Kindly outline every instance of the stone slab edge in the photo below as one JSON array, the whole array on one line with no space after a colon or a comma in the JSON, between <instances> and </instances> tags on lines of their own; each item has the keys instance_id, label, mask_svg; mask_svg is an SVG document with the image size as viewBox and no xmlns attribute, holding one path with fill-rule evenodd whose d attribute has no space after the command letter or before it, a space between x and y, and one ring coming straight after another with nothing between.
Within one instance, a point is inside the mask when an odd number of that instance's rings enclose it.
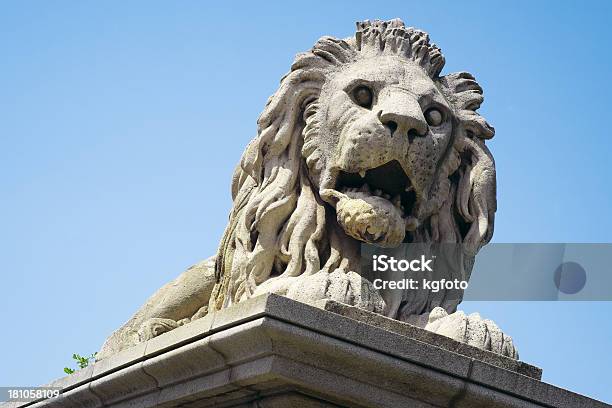
<instances>
[{"instance_id":1,"label":"stone slab edge","mask_svg":"<svg viewBox=\"0 0 612 408\"><path fill-rule=\"evenodd\" d=\"M425 330L416 326L393 319L371 312L351 306L330 300L326 300L314 306L316 306L334 313L402 335L434 345L443 349L511 371L539 380L542 378L542 369L524 362L516 360L457 341L445 336Z\"/></svg>"}]
</instances>

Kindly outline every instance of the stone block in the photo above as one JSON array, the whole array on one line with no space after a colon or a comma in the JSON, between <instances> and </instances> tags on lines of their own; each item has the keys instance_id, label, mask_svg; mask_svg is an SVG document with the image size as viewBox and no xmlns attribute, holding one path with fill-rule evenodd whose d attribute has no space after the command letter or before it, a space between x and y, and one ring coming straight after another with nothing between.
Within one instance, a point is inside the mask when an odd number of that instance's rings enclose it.
<instances>
[{"instance_id":1,"label":"stone block","mask_svg":"<svg viewBox=\"0 0 612 408\"><path fill-rule=\"evenodd\" d=\"M538 371L520 362L508 365L505 357L483 354L413 326L383 318L337 303L325 302L315 307L279 296L268 294L211 314L208 318L192 322L170 333L148 341L143 346L125 350L107 361L103 360L73 377L65 377L51 383L61 385L65 391L59 398L32 403L11 404L11 408L23 407L50 408L62 407L160 408L183 407L348 407L352 408L439 407L531 408L536 407L581 408L602 408L611 406L542 382L537 378Z\"/></svg>"}]
</instances>

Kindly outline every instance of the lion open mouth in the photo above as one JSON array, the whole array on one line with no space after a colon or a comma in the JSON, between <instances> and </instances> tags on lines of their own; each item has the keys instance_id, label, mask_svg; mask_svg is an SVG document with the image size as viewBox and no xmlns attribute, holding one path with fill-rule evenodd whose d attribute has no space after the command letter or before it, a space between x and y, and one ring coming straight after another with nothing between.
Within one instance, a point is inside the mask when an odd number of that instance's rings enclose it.
<instances>
[{"instance_id":1,"label":"lion open mouth","mask_svg":"<svg viewBox=\"0 0 612 408\"><path fill-rule=\"evenodd\" d=\"M412 212L416 199L416 193L409 178L405 173L400 164L396 161L391 161L381 166L359 173L340 172L337 179L336 190L341 192L350 197L355 195L353 193L358 192L364 195L372 195L381 197L387 200L400 211L403 217L408 217Z\"/></svg>"},{"instance_id":2,"label":"lion open mouth","mask_svg":"<svg viewBox=\"0 0 612 408\"><path fill-rule=\"evenodd\" d=\"M347 234L361 241L385 247L392 247L400 244L406 236L406 231L414 231L418 225L417 219L412 215L416 201L416 192L409 178L397 161L391 161L381 166L356 173L340 171L337 176L334 189L325 189L321 191L321 197L336 208L337 221Z\"/></svg>"}]
</instances>

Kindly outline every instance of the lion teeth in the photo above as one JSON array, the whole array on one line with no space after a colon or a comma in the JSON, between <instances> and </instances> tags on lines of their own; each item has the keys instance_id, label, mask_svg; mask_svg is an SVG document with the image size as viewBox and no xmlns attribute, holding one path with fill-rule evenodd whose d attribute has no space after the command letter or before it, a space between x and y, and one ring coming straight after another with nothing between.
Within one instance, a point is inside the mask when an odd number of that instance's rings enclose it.
<instances>
[{"instance_id":1,"label":"lion teeth","mask_svg":"<svg viewBox=\"0 0 612 408\"><path fill-rule=\"evenodd\" d=\"M376 189L375 191L374 189L374 194L377 196L381 196L382 194L382 190L380 189Z\"/></svg>"},{"instance_id":2,"label":"lion teeth","mask_svg":"<svg viewBox=\"0 0 612 408\"><path fill-rule=\"evenodd\" d=\"M371 192L370 189L369 185L366 183L365 183L361 186L360 191L364 193L369 193Z\"/></svg>"},{"instance_id":3,"label":"lion teeth","mask_svg":"<svg viewBox=\"0 0 612 408\"><path fill-rule=\"evenodd\" d=\"M419 223L417 219L415 217L411 216L407 218L406 217L405 222L406 230L411 231L412 231L416 230L419 225Z\"/></svg>"},{"instance_id":4,"label":"lion teeth","mask_svg":"<svg viewBox=\"0 0 612 408\"><path fill-rule=\"evenodd\" d=\"M359 176L360 174L361 178L365 178L366 174L366 171L364 170L360 171L359 172Z\"/></svg>"},{"instance_id":5,"label":"lion teeth","mask_svg":"<svg viewBox=\"0 0 612 408\"><path fill-rule=\"evenodd\" d=\"M396 208L400 209L401 205L401 199L400 195L397 195L393 198L392 203Z\"/></svg>"},{"instance_id":6,"label":"lion teeth","mask_svg":"<svg viewBox=\"0 0 612 408\"><path fill-rule=\"evenodd\" d=\"M405 192L412 192L410 191L414 190L414 188L411 184L410 186L406 186L405 188Z\"/></svg>"}]
</instances>

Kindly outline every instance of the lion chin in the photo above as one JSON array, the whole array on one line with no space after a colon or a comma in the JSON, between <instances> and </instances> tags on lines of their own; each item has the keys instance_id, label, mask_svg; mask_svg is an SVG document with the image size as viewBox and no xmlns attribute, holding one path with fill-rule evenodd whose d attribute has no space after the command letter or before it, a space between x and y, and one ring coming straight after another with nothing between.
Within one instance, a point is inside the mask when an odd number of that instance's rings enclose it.
<instances>
[{"instance_id":1,"label":"lion chin","mask_svg":"<svg viewBox=\"0 0 612 408\"><path fill-rule=\"evenodd\" d=\"M206 315L263 293L276 293L307 303L331 299L411 323L497 353L517 358L513 343L490 321L462 314L455 310L461 299L425 294L414 300L405 293L377 291L360 269L360 245L366 243L386 248L406 243L457 243L464 248L457 262L457 273L468 274L477 251L492 237L496 205L494 160L485 143L495 131L476 111L483 101L482 90L472 75L463 72L440 75L445 61L440 49L429 41L429 35L398 20L358 22L354 38L340 39L324 36L307 52L298 55L276 93L270 98L258 120L258 134L247 147L233 176L231 188L233 204L216 256L197 264L155 293L127 323L108 338L98 355L100 359Z\"/></svg>"}]
</instances>

